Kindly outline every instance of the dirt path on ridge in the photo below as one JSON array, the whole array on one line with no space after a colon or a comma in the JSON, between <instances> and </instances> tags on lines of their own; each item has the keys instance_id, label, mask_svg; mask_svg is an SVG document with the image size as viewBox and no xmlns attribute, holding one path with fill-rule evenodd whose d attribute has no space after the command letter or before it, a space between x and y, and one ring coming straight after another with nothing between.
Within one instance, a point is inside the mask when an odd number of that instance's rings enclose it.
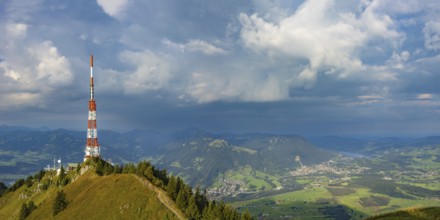
<instances>
[{"instance_id":1,"label":"dirt path on ridge","mask_svg":"<svg viewBox=\"0 0 440 220\"><path fill-rule=\"evenodd\" d=\"M139 181L149 189L155 192L157 197L161 203L174 213L177 217L177 218L181 220L185 220L186 218L184 214L175 206L174 202L168 195L165 191L155 186L150 182L148 180L142 179L142 178L138 176L133 174Z\"/></svg>"}]
</instances>

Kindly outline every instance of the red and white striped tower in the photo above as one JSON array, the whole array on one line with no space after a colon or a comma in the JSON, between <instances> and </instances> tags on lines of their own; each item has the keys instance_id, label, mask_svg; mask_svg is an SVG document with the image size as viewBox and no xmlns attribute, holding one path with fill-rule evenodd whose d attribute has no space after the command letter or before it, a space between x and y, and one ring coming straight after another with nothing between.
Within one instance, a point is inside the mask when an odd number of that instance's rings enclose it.
<instances>
[{"instance_id":1,"label":"red and white striped tower","mask_svg":"<svg viewBox=\"0 0 440 220\"><path fill-rule=\"evenodd\" d=\"M91 55L90 58L90 94L89 107L88 120L87 139L85 151L84 161L85 161L89 158L94 157L100 157L100 147L98 141L97 131L96 114L96 104L94 98L94 92L93 71L93 55Z\"/></svg>"}]
</instances>

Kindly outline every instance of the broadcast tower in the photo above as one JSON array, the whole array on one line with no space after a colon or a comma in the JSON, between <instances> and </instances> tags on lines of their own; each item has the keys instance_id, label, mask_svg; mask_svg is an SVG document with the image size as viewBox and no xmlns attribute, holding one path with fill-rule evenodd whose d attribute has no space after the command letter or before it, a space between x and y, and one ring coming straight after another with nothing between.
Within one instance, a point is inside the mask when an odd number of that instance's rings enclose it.
<instances>
[{"instance_id":1,"label":"broadcast tower","mask_svg":"<svg viewBox=\"0 0 440 220\"><path fill-rule=\"evenodd\" d=\"M94 98L94 92L93 69L93 55L91 55L90 58L90 94L89 107L88 120L87 139L86 143L84 160L85 162L88 158L95 157L100 157L100 147L98 141L97 131L96 114L96 104Z\"/></svg>"}]
</instances>

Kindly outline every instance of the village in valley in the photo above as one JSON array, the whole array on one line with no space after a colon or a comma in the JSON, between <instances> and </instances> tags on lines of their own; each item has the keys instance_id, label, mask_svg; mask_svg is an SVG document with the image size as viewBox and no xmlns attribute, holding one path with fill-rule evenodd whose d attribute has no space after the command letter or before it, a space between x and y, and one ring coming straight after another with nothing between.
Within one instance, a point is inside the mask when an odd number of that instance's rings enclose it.
<instances>
[{"instance_id":1,"label":"village in valley","mask_svg":"<svg viewBox=\"0 0 440 220\"><path fill-rule=\"evenodd\" d=\"M266 190L281 191L279 190L296 189L294 190L306 189L316 187L323 187L329 184L333 184L339 182L345 182L350 181L352 176L360 175L368 172L372 169L365 166L361 166L354 163L354 159L346 156L339 155L337 158L318 164L308 166L302 164L299 156L295 156L295 162L300 166L282 176L279 176L277 181L275 181L266 175L262 180L273 186L272 188L263 187L261 188L256 188L249 185L246 175L243 175L242 179L238 179L234 178L230 179L226 178L222 178L219 182L220 186L211 188L207 191L210 196L214 198L233 197L242 194L246 194L259 193ZM258 179L258 175L253 177ZM296 184L292 184L293 180Z\"/></svg>"},{"instance_id":2,"label":"village in valley","mask_svg":"<svg viewBox=\"0 0 440 220\"><path fill-rule=\"evenodd\" d=\"M298 191L316 188L326 188L336 186L344 186L355 185L356 180L360 179L364 180L373 177L379 179L380 181L392 183L396 182L412 184L416 185L422 182L431 182L435 185L435 179L439 176L439 171L425 166L415 168L409 161L394 169L383 169L389 154L377 155L371 158L363 157L352 157L341 155L341 154L331 160L321 163L307 166L301 163L301 158L297 155L294 162L298 164L297 168L287 172L283 175L271 175L268 173L250 172L246 173L243 169L236 171L231 171L229 177L225 175L212 187L207 190L208 195L212 198L228 198L232 199L250 195L254 195L275 194L292 191ZM439 200L440 196L431 196L430 199ZM256 179L263 183L258 186ZM410 152L401 153L404 155L410 154ZM256 173L259 175L248 176ZM241 175L236 175L238 171Z\"/></svg>"}]
</instances>

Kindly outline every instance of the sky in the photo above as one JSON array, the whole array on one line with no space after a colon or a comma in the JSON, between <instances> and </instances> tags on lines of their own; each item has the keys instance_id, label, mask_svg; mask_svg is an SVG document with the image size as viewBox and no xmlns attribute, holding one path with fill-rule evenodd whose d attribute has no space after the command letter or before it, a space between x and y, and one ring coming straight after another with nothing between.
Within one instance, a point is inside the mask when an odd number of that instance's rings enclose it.
<instances>
[{"instance_id":1,"label":"sky","mask_svg":"<svg viewBox=\"0 0 440 220\"><path fill-rule=\"evenodd\" d=\"M0 6L0 124L85 130L87 126L89 79L89 55L94 54L95 97L97 105L98 129L125 131L135 129L150 129L164 131L172 131L190 127L197 127L214 132L263 132L308 135L438 135L440 130L440 2L436 0L231 0L216 1L212 0L82 0L70 1L48 0L2 0Z\"/></svg>"}]
</instances>

